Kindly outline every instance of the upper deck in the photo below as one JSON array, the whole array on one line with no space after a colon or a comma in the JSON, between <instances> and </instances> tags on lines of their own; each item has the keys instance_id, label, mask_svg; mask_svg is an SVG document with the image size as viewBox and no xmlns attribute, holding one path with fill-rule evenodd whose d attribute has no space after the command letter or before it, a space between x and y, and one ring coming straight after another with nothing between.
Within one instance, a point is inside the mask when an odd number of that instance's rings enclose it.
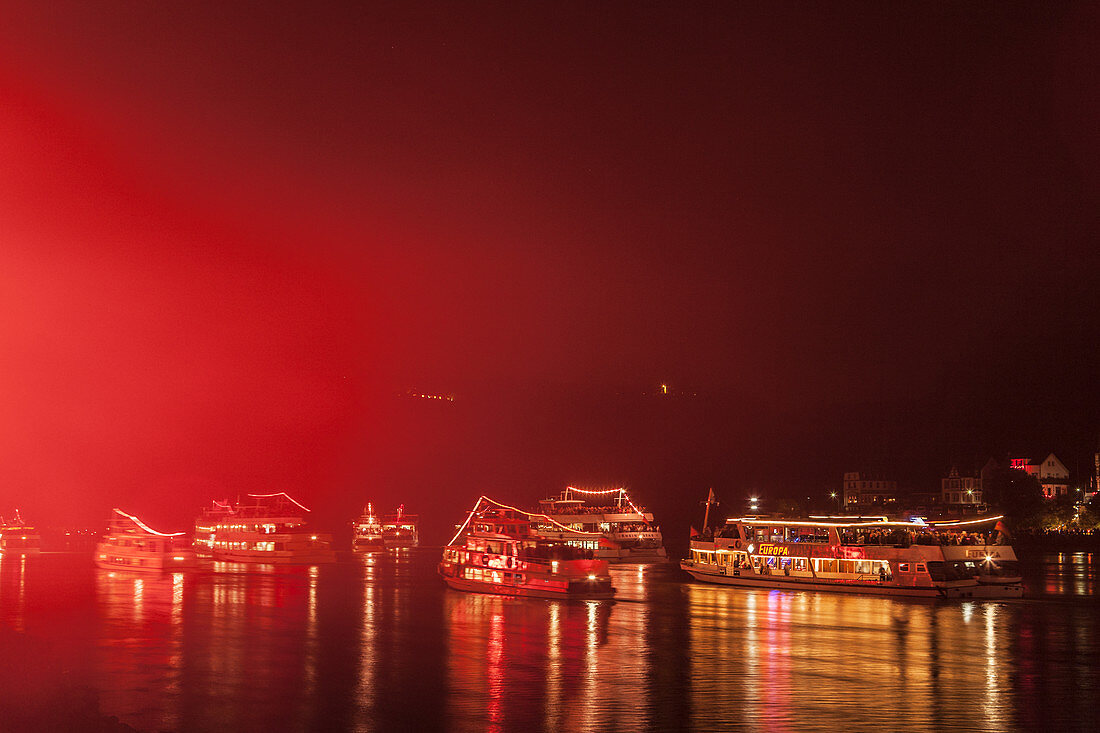
<instances>
[{"instance_id":1,"label":"upper deck","mask_svg":"<svg viewBox=\"0 0 1100 733\"><path fill-rule=\"evenodd\" d=\"M283 492L272 494L248 494L249 502L238 502L231 504L227 502L212 501L211 506L204 508L201 517L196 520L196 528L203 531L232 527L239 529L264 525L276 525L287 528L292 528L305 524L304 514L312 511Z\"/></svg>"},{"instance_id":2,"label":"upper deck","mask_svg":"<svg viewBox=\"0 0 1100 733\"><path fill-rule=\"evenodd\" d=\"M1004 533L998 530L996 524L1004 517L1000 516L985 517L971 520L948 520L936 522L891 520L885 517L842 518L838 517L814 517L803 519L754 517L729 518L724 526L717 528L710 537L714 540L729 539L740 540L746 543L832 545L850 547L865 547L870 546L907 548L915 545L934 546L980 546L997 544L1004 540Z\"/></svg>"},{"instance_id":3,"label":"upper deck","mask_svg":"<svg viewBox=\"0 0 1100 733\"><path fill-rule=\"evenodd\" d=\"M388 529L394 529L398 528L411 530L416 528L418 524L418 515L405 513L403 504L402 503L393 514L386 515L381 521L382 525Z\"/></svg>"},{"instance_id":4,"label":"upper deck","mask_svg":"<svg viewBox=\"0 0 1100 733\"><path fill-rule=\"evenodd\" d=\"M563 490L558 498L549 498L538 501L540 512L558 518L569 519L573 517L582 517L589 522L635 522L652 523L654 518L652 514L632 501L624 488L601 490L590 490L580 489L570 486Z\"/></svg>"}]
</instances>

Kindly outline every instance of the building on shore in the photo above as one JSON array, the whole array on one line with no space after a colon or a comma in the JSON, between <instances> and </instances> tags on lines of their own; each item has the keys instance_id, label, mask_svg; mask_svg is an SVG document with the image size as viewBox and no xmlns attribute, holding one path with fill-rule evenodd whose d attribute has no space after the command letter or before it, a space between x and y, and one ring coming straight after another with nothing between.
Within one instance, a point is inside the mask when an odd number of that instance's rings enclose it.
<instances>
[{"instance_id":1,"label":"building on shore","mask_svg":"<svg viewBox=\"0 0 1100 733\"><path fill-rule=\"evenodd\" d=\"M1050 499L1068 495L1069 491L1069 473L1067 467L1051 452L1044 460L1035 460L1028 458L1010 458L1010 465L1012 469L1021 470L1036 478L1040 484L1045 498Z\"/></svg>"},{"instance_id":2,"label":"building on shore","mask_svg":"<svg viewBox=\"0 0 1100 733\"><path fill-rule=\"evenodd\" d=\"M842 507L844 512L857 514L869 511L881 513L895 511L898 505L898 492L896 480L888 479L881 476L858 472L845 472L843 480L843 496Z\"/></svg>"},{"instance_id":3,"label":"building on shore","mask_svg":"<svg viewBox=\"0 0 1100 733\"><path fill-rule=\"evenodd\" d=\"M981 475L962 475L954 465L950 470L948 476L941 479L940 503L947 512L965 513L970 512L977 513L985 506L983 502L983 479Z\"/></svg>"}]
</instances>

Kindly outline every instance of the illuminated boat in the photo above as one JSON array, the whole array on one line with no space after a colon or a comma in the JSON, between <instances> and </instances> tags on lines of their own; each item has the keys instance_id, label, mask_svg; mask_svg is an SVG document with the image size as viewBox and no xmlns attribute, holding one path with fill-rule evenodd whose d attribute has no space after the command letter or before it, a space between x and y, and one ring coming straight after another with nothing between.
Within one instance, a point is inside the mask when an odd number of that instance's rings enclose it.
<instances>
[{"instance_id":1,"label":"illuminated boat","mask_svg":"<svg viewBox=\"0 0 1100 733\"><path fill-rule=\"evenodd\" d=\"M335 558L331 534L319 533L307 527L304 516L309 510L284 492L272 494L249 494L252 503L214 502L195 523L195 550L220 561L251 563L292 564L315 564L333 562Z\"/></svg>"},{"instance_id":2,"label":"illuminated boat","mask_svg":"<svg viewBox=\"0 0 1100 733\"><path fill-rule=\"evenodd\" d=\"M382 524L373 513L372 505L368 503L362 514L353 524L353 533L352 546L354 551L368 551L384 549L383 532Z\"/></svg>"},{"instance_id":3,"label":"illuminated boat","mask_svg":"<svg viewBox=\"0 0 1100 733\"><path fill-rule=\"evenodd\" d=\"M1017 559L998 517L961 521L891 521L885 517L869 518L825 517L794 519L746 517L727 520L726 524L690 542L690 558L682 561L680 566L696 580L739 587L848 592L938 598L1018 598L1024 594Z\"/></svg>"},{"instance_id":4,"label":"illuminated boat","mask_svg":"<svg viewBox=\"0 0 1100 733\"><path fill-rule=\"evenodd\" d=\"M615 594L606 560L594 559L594 553L562 542L543 538L532 532L531 519L537 516L482 496L446 548L438 570L449 587L463 591L518 596L565 599L609 599Z\"/></svg>"},{"instance_id":5,"label":"illuminated boat","mask_svg":"<svg viewBox=\"0 0 1100 733\"><path fill-rule=\"evenodd\" d=\"M419 539L418 534L418 516L405 513L403 504L398 507L394 514L386 516L382 523L382 533L384 546L388 549L401 548L409 548L418 546Z\"/></svg>"},{"instance_id":6,"label":"illuminated boat","mask_svg":"<svg viewBox=\"0 0 1100 733\"><path fill-rule=\"evenodd\" d=\"M633 503L624 488L601 490L588 490L568 487L557 497L539 501L539 512L551 521L534 519L535 528L539 536L564 542L580 548L593 550L598 558L614 562L659 562L667 559L660 528L654 522L653 515Z\"/></svg>"},{"instance_id":7,"label":"illuminated boat","mask_svg":"<svg viewBox=\"0 0 1100 733\"><path fill-rule=\"evenodd\" d=\"M26 525L17 509L14 519L10 521L6 521L0 516L0 553L31 555L40 553L41 548L41 538L37 530L32 526Z\"/></svg>"},{"instance_id":8,"label":"illuminated boat","mask_svg":"<svg viewBox=\"0 0 1100 733\"><path fill-rule=\"evenodd\" d=\"M192 550L183 532L163 533L149 527L136 517L115 508L111 516L107 532L96 545L95 562L98 567L105 569L152 572L183 570L197 566L196 553Z\"/></svg>"}]
</instances>

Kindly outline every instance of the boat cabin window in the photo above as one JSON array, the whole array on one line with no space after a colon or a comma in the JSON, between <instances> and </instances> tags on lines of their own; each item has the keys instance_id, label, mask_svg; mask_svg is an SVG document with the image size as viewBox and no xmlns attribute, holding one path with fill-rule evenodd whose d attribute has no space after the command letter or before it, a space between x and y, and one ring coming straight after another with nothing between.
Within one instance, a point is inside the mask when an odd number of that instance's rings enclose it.
<instances>
[{"instance_id":1,"label":"boat cabin window","mask_svg":"<svg viewBox=\"0 0 1100 733\"><path fill-rule=\"evenodd\" d=\"M917 564L916 565L916 572L926 572L927 568L926 567L923 563L919 563Z\"/></svg>"},{"instance_id":2,"label":"boat cabin window","mask_svg":"<svg viewBox=\"0 0 1100 733\"><path fill-rule=\"evenodd\" d=\"M825 544L829 543L829 532L828 528L822 527L801 527L799 528L791 528L792 537L788 540L791 542L799 542Z\"/></svg>"},{"instance_id":3,"label":"boat cabin window","mask_svg":"<svg viewBox=\"0 0 1100 733\"><path fill-rule=\"evenodd\" d=\"M905 573L910 572L910 563L899 563L899 572Z\"/></svg>"}]
</instances>

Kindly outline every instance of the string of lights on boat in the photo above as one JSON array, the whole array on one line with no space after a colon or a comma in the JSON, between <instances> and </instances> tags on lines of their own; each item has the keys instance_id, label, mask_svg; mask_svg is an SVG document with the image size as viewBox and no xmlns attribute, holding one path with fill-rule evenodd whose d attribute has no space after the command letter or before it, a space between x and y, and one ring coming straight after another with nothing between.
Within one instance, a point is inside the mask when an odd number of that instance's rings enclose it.
<instances>
[{"instance_id":1,"label":"string of lights on boat","mask_svg":"<svg viewBox=\"0 0 1100 733\"><path fill-rule=\"evenodd\" d=\"M183 535L185 532L165 533L157 531L151 528L135 516L129 514L117 508L112 510L121 516L130 520L143 530L151 534L164 537L174 537Z\"/></svg>"},{"instance_id":2,"label":"string of lights on boat","mask_svg":"<svg viewBox=\"0 0 1100 733\"><path fill-rule=\"evenodd\" d=\"M647 524L650 524L645 518L644 514L631 500L624 487L620 487L612 489L602 490L589 490L581 489L571 486L567 486L568 490L587 495L604 495L617 493L620 494L634 511L636 513L642 516L642 520Z\"/></svg>"},{"instance_id":3,"label":"string of lights on boat","mask_svg":"<svg viewBox=\"0 0 1100 733\"><path fill-rule=\"evenodd\" d=\"M248 494L249 497L256 498L272 498L281 496L284 497L291 502L305 511L310 512L311 510L295 500L285 492L277 492L279 493L265 494Z\"/></svg>"},{"instance_id":4,"label":"string of lights on boat","mask_svg":"<svg viewBox=\"0 0 1100 733\"><path fill-rule=\"evenodd\" d=\"M579 530L567 526L555 520L546 514L530 512L498 502L482 494L469 514L448 545L453 545L465 530L471 520L478 512L480 505L484 502L531 517L539 517L545 519L553 525L563 530L571 533L599 537L602 533Z\"/></svg>"}]
</instances>

